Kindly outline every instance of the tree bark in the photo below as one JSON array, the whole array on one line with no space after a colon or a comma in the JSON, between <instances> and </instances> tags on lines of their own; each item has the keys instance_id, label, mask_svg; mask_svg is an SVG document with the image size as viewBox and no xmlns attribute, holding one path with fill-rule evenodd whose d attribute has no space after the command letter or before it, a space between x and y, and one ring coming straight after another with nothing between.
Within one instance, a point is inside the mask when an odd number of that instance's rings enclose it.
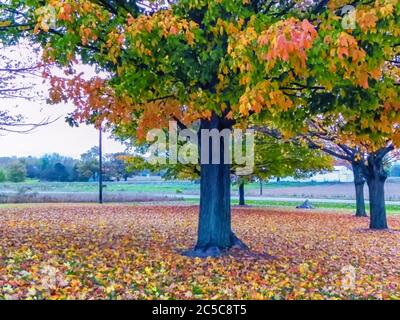
<instances>
[{"instance_id":1,"label":"tree bark","mask_svg":"<svg viewBox=\"0 0 400 320\"><path fill-rule=\"evenodd\" d=\"M355 190L356 198L356 217L365 217L367 216L365 207L364 188L365 182L366 182L363 174L362 163L361 163L357 161L353 161L352 164L354 179Z\"/></svg>"},{"instance_id":2,"label":"tree bark","mask_svg":"<svg viewBox=\"0 0 400 320\"><path fill-rule=\"evenodd\" d=\"M384 167L383 158L395 148L391 145L381 149L376 152L369 155L367 159L367 163L363 167L369 189L370 211L370 229L374 229L379 230L388 228L385 203L385 195L384 188L388 175Z\"/></svg>"},{"instance_id":3,"label":"tree bark","mask_svg":"<svg viewBox=\"0 0 400 320\"><path fill-rule=\"evenodd\" d=\"M384 186L385 181L380 178L373 178L368 183L369 188L370 206L370 229L388 229L385 205Z\"/></svg>"},{"instance_id":4,"label":"tree bark","mask_svg":"<svg viewBox=\"0 0 400 320\"><path fill-rule=\"evenodd\" d=\"M244 206L245 205L245 201L244 186L244 182L242 181L240 181L239 186L239 204L240 206Z\"/></svg>"},{"instance_id":5,"label":"tree bark","mask_svg":"<svg viewBox=\"0 0 400 320\"><path fill-rule=\"evenodd\" d=\"M220 138L220 164L212 164L212 140L209 141L209 152L210 156L209 163L201 163L200 184L200 207L197 244L194 249L184 252L184 255L192 257L200 257L219 256L225 251L233 247L244 249L248 248L236 237L231 228L231 206L230 202L231 192L231 165L228 163L224 163L224 139ZM201 120L201 129L218 129L220 133L224 129L231 129L231 126L214 114L210 120ZM200 148L205 142L200 140Z\"/></svg>"}]
</instances>

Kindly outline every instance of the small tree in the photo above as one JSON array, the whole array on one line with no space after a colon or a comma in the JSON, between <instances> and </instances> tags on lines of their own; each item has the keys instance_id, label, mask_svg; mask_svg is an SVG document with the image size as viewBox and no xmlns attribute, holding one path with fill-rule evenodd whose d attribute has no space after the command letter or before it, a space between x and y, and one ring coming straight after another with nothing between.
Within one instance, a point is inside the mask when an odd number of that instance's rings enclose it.
<instances>
[{"instance_id":1,"label":"small tree","mask_svg":"<svg viewBox=\"0 0 400 320\"><path fill-rule=\"evenodd\" d=\"M24 164L21 162L17 162L15 163L10 165L7 169L7 177L9 181L17 183L25 181L27 172L26 173L26 168Z\"/></svg>"},{"instance_id":2,"label":"small tree","mask_svg":"<svg viewBox=\"0 0 400 320\"><path fill-rule=\"evenodd\" d=\"M128 157L130 157L126 154L122 153L114 153L112 154L107 154L105 157L103 167L103 174L106 180L115 180L119 181L123 179L125 182L133 173L128 171L126 161L123 160Z\"/></svg>"},{"instance_id":3,"label":"small tree","mask_svg":"<svg viewBox=\"0 0 400 320\"><path fill-rule=\"evenodd\" d=\"M400 177L400 165L396 165L398 164L394 165L393 165L390 170L390 176L393 177Z\"/></svg>"},{"instance_id":4,"label":"small tree","mask_svg":"<svg viewBox=\"0 0 400 320\"><path fill-rule=\"evenodd\" d=\"M278 140L276 138L258 131L255 147L255 164L253 174L245 177L238 177L239 193L239 205L245 205L244 186L246 182L253 181L267 180L271 178L282 178L290 176L296 178L305 178L332 168L333 159L329 156L327 156L318 150L313 150L304 145L299 144L294 141L285 140L281 136Z\"/></svg>"},{"instance_id":5,"label":"small tree","mask_svg":"<svg viewBox=\"0 0 400 320\"><path fill-rule=\"evenodd\" d=\"M99 170L99 162L98 157L99 151L97 146L93 147L89 150L81 155L81 158L79 163L77 164L76 169L78 173L79 177L80 180L87 181L91 179L95 180L97 178Z\"/></svg>"},{"instance_id":6,"label":"small tree","mask_svg":"<svg viewBox=\"0 0 400 320\"><path fill-rule=\"evenodd\" d=\"M0 182L5 182L6 180L6 172L5 174L4 170L0 169Z\"/></svg>"}]
</instances>

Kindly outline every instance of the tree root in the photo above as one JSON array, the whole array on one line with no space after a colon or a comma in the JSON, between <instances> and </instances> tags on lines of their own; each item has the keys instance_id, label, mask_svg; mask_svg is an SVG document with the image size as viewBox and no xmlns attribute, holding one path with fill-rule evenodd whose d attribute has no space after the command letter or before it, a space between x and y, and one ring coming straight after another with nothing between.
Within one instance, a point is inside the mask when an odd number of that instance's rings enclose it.
<instances>
[{"instance_id":1,"label":"tree root","mask_svg":"<svg viewBox=\"0 0 400 320\"><path fill-rule=\"evenodd\" d=\"M229 253L230 250L239 250L248 251L249 247L244 243L232 232L230 238L231 246L228 248L221 248L217 246L196 247L192 249L183 252L182 255L185 256L194 258L196 257L200 258L215 257L220 257Z\"/></svg>"}]
</instances>

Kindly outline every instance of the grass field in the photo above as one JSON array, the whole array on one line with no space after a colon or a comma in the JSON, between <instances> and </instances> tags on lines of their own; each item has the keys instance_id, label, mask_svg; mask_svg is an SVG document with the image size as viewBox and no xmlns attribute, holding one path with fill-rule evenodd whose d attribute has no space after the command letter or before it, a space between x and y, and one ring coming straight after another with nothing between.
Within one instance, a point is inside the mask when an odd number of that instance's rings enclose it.
<instances>
[{"instance_id":1,"label":"grass field","mask_svg":"<svg viewBox=\"0 0 400 320\"><path fill-rule=\"evenodd\" d=\"M297 203L285 201L255 200L248 200L246 203L249 205L259 207L277 207L292 208L302 203L301 202ZM312 202L312 205L317 209L325 209L341 211L348 212L355 212L356 208L355 204L335 203L316 202ZM388 214L400 214L400 206L396 205L387 205L386 208ZM233 201L234 206L238 204L237 201ZM367 212L368 210L368 204L367 206Z\"/></svg>"},{"instance_id":2,"label":"grass field","mask_svg":"<svg viewBox=\"0 0 400 320\"><path fill-rule=\"evenodd\" d=\"M155 178L138 178L134 180L126 182L104 182L105 188L105 192L137 192L168 193L198 193L200 187L199 183L188 181L166 181ZM34 192L96 192L98 189L98 182L44 182L36 180L27 180L26 182L18 183L9 183L11 182L0 183L0 192L10 191L17 192L24 189ZM301 187L325 185L331 185L328 183L317 183L309 182L305 183L295 182L270 182L268 183L263 183L263 188L268 189L297 187ZM259 183L250 183L245 185L247 190L259 190ZM238 190L238 186L233 183L232 188L233 192Z\"/></svg>"},{"instance_id":3,"label":"grass field","mask_svg":"<svg viewBox=\"0 0 400 320\"><path fill-rule=\"evenodd\" d=\"M318 211L322 213L325 212L330 213L335 212L346 213L352 216L355 212L355 205L351 204L346 204L323 202L312 202L315 209L309 211L311 212ZM246 200L246 206L256 208L277 208L293 210L297 205L301 204L301 201L297 202L266 200ZM141 201L140 202L124 203L124 205L138 206L149 205L181 206L188 205L198 205L200 200L194 199L184 199L176 201L171 200L165 201L158 201L150 200L145 202ZM27 208L41 206L46 204L36 203L0 203L0 209L15 208ZM396 205L387 205L387 215L400 215L400 206ZM230 203L234 206L238 206L238 200L234 200ZM79 205L92 205L89 203L79 203ZM104 205L114 205L110 203ZM368 204L367 206L367 213L368 211ZM48 204L49 205L56 205L54 204Z\"/></svg>"},{"instance_id":4,"label":"grass field","mask_svg":"<svg viewBox=\"0 0 400 320\"><path fill-rule=\"evenodd\" d=\"M221 258L195 259L183 257L181 251L195 245L198 211L196 206L71 205L41 205L25 206L0 208L0 299L384 299L399 299L400 255L400 217L389 217L390 231L371 231L367 229L369 219L342 214L329 214L307 211L267 209L233 209L233 230L251 248L249 252L233 250Z\"/></svg>"},{"instance_id":5,"label":"grass field","mask_svg":"<svg viewBox=\"0 0 400 320\"><path fill-rule=\"evenodd\" d=\"M0 201L9 202L97 202L98 186L97 182L68 183L56 182L43 182L30 180L23 183L0 183ZM321 202L311 200L317 196L324 198L329 195L332 199L352 199L348 196L341 196L334 190L344 190L353 188L351 184L313 183L285 182L264 183L264 194L272 197L287 196L300 199L298 201L264 200L251 199L246 201L248 205L259 207L276 207L293 208L300 204L306 199L310 199L316 208L322 210L337 210L351 213L355 211L355 204L347 203ZM104 190L105 200L115 202L146 202L164 201L163 197L180 197L184 195L199 195L199 183L187 181L164 181L159 178L151 177L152 178L140 177L132 181L124 182L106 182ZM259 196L259 183L246 184L246 195ZM400 205L387 204L387 214L400 214ZM198 204L198 200L187 199L176 203ZM392 196L396 191L397 183L390 183L388 192L392 191ZM233 184L232 189L232 194L237 196L237 185ZM232 204L237 206L237 201L233 199ZM15 196L7 198L6 194L12 194Z\"/></svg>"},{"instance_id":6,"label":"grass field","mask_svg":"<svg viewBox=\"0 0 400 320\"><path fill-rule=\"evenodd\" d=\"M140 181L128 182L104 182L104 192L149 192L156 193L160 192L171 193L178 193L184 190L188 191L195 190L195 191L199 190L199 185L195 183L182 181L176 182L171 182L155 180L138 180ZM26 189L33 192L97 192L98 188L98 182L42 182L33 180L21 183L0 183L0 192L9 191L19 192L19 190Z\"/></svg>"},{"instance_id":7,"label":"grass field","mask_svg":"<svg viewBox=\"0 0 400 320\"><path fill-rule=\"evenodd\" d=\"M298 203L290 201L266 200L247 200L246 205L251 207L270 208L281 208L294 209L297 205L301 205L303 201L299 201ZM348 213L355 213L356 208L355 204L338 203L320 202L312 202L312 204L315 208L314 210L330 211L336 211ZM388 215L400 215L400 205L387 205L386 207ZM200 202L198 200L186 199L185 198L184 203L196 205ZM238 206L238 201L233 199L232 204L234 206ZM367 206L367 212L368 210L368 204ZM313 210L309 210L312 212Z\"/></svg>"}]
</instances>

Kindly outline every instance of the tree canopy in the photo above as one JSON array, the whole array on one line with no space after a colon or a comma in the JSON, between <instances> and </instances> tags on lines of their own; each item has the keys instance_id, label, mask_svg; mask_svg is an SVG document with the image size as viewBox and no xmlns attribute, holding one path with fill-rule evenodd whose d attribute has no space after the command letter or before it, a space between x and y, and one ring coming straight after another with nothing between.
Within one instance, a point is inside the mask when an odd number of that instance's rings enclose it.
<instances>
[{"instance_id":1,"label":"tree canopy","mask_svg":"<svg viewBox=\"0 0 400 320\"><path fill-rule=\"evenodd\" d=\"M6 13L2 26L8 30L8 39L17 32L23 31L43 45L45 60L71 67L76 62L90 63L113 74L110 78L85 80L81 74L74 74L68 79L52 77L53 88L51 94L54 103L63 99L72 99L77 106L76 117L82 120L93 119L109 121L112 125L129 124L137 120L142 135L148 128L163 127L169 119L176 119L184 123L190 123L200 118L209 117L212 112L243 122L251 113L291 134L295 130L305 129L304 120L315 114L324 113L324 121L336 121L338 116L345 118L341 138L373 146L390 140L398 145L399 137L398 127L391 124L398 122L399 93L398 84L399 70L396 66L399 49L399 2L395 0L387 1L360 1L356 3L356 23L353 29L344 29L343 1L300 2L296 1L195 1L185 0L177 1L169 7L164 7L151 0L146 8L138 1L20 1L14 0L3 6Z\"/></svg>"}]
</instances>

